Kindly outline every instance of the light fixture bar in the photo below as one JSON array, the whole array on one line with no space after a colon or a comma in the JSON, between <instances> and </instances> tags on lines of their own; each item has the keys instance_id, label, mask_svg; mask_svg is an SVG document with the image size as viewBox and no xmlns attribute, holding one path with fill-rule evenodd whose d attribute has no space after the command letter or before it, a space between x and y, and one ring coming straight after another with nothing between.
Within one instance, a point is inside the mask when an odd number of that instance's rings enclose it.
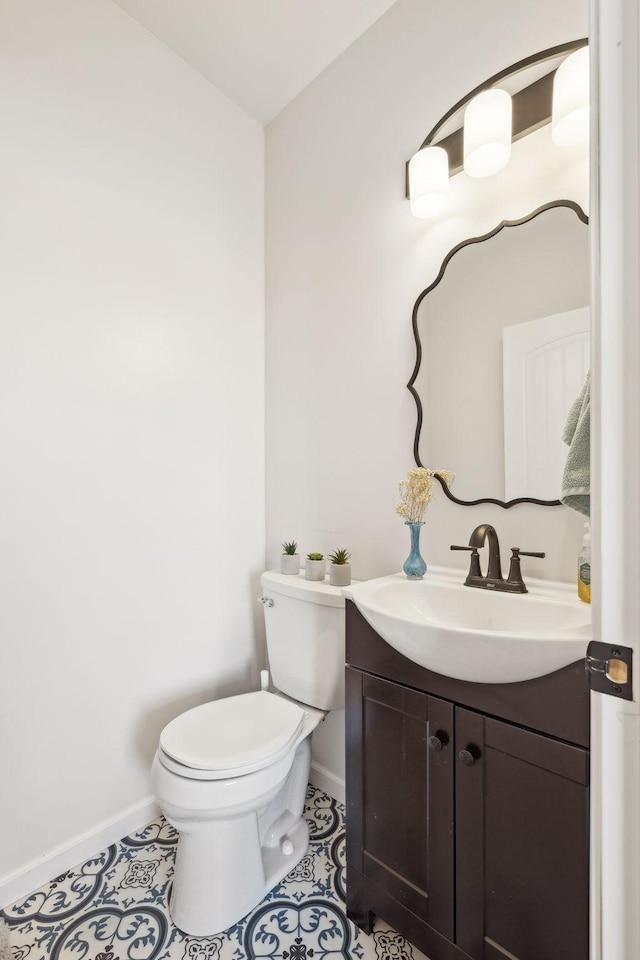
<instances>
[{"instance_id":1,"label":"light fixture bar","mask_svg":"<svg viewBox=\"0 0 640 960\"><path fill-rule=\"evenodd\" d=\"M463 145L462 116L460 120L460 130L445 138L438 139L439 131L469 103L471 99L483 90L499 86L505 79L510 78L522 71L548 61L568 56L573 52L588 45L588 38L584 38L548 48L502 70L474 89L448 110L431 130L421 144L421 149L427 146L439 145L446 149L449 156L450 176L455 175L463 169ZM539 80L513 95L513 140L517 140L551 122L552 112L554 70ZM408 160L405 171L405 196L409 198Z\"/></svg>"},{"instance_id":2,"label":"light fixture bar","mask_svg":"<svg viewBox=\"0 0 640 960\"><path fill-rule=\"evenodd\" d=\"M512 99L513 116L512 143L551 122L552 110L554 70L515 94ZM449 160L449 177L453 176L463 170L463 131L462 127L445 138L433 144L446 150ZM406 196L409 197L408 163L407 162Z\"/></svg>"}]
</instances>

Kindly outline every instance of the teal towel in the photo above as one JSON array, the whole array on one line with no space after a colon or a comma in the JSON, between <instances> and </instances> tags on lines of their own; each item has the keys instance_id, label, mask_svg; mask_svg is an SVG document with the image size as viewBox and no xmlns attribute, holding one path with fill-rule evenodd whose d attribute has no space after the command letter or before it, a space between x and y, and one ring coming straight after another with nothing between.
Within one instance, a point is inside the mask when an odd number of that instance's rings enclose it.
<instances>
[{"instance_id":1,"label":"teal towel","mask_svg":"<svg viewBox=\"0 0 640 960\"><path fill-rule=\"evenodd\" d=\"M569 447L563 475L561 497L562 502L586 516L590 517L590 370L581 392L572 405L568 415L562 439Z\"/></svg>"}]
</instances>

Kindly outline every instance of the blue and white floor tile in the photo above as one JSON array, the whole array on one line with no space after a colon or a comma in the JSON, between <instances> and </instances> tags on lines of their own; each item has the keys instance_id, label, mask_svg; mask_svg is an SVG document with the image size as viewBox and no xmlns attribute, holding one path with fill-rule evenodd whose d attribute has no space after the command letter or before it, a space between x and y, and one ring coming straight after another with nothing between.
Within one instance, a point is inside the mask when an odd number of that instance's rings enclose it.
<instances>
[{"instance_id":1,"label":"blue and white floor tile","mask_svg":"<svg viewBox=\"0 0 640 960\"><path fill-rule=\"evenodd\" d=\"M387 926L379 922L370 938L348 920L344 910L345 876L344 807L323 793L309 786L305 813L310 827L310 851L280 884L248 915L226 932L207 938L191 938L172 925L167 909L178 834L161 818L0 912L9 926L13 960L343 960L425 960L422 954Z\"/></svg>"}]
</instances>

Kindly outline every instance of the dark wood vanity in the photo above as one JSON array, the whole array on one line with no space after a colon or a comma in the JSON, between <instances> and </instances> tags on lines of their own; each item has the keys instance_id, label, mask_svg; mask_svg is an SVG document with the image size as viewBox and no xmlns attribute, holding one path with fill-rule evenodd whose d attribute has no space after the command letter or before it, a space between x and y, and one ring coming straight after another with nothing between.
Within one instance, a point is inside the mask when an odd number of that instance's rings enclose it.
<instances>
[{"instance_id":1,"label":"dark wood vanity","mask_svg":"<svg viewBox=\"0 0 640 960\"><path fill-rule=\"evenodd\" d=\"M347 737L347 907L349 918L369 933L376 914L434 960L588 960L589 694L582 661L548 676L520 683L489 685L453 680L421 668L394 650L371 628L352 601L347 601L346 733Z\"/></svg>"}]
</instances>

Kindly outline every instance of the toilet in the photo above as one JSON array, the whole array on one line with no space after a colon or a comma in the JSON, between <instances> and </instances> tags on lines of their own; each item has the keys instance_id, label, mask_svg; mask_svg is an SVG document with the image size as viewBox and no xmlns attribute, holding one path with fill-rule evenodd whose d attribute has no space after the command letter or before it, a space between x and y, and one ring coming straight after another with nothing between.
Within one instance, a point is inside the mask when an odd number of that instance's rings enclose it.
<instances>
[{"instance_id":1,"label":"toilet","mask_svg":"<svg viewBox=\"0 0 640 960\"><path fill-rule=\"evenodd\" d=\"M344 707L344 601L340 588L272 571L261 576L269 661L274 692L264 689L206 703L178 716L163 729L151 772L152 787L160 810L179 833L169 914L179 929L197 937L223 932L243 917L306 855L309 833L303 814L310 765L312 733L329 710Z\"/></svg>"}]
</instances>

